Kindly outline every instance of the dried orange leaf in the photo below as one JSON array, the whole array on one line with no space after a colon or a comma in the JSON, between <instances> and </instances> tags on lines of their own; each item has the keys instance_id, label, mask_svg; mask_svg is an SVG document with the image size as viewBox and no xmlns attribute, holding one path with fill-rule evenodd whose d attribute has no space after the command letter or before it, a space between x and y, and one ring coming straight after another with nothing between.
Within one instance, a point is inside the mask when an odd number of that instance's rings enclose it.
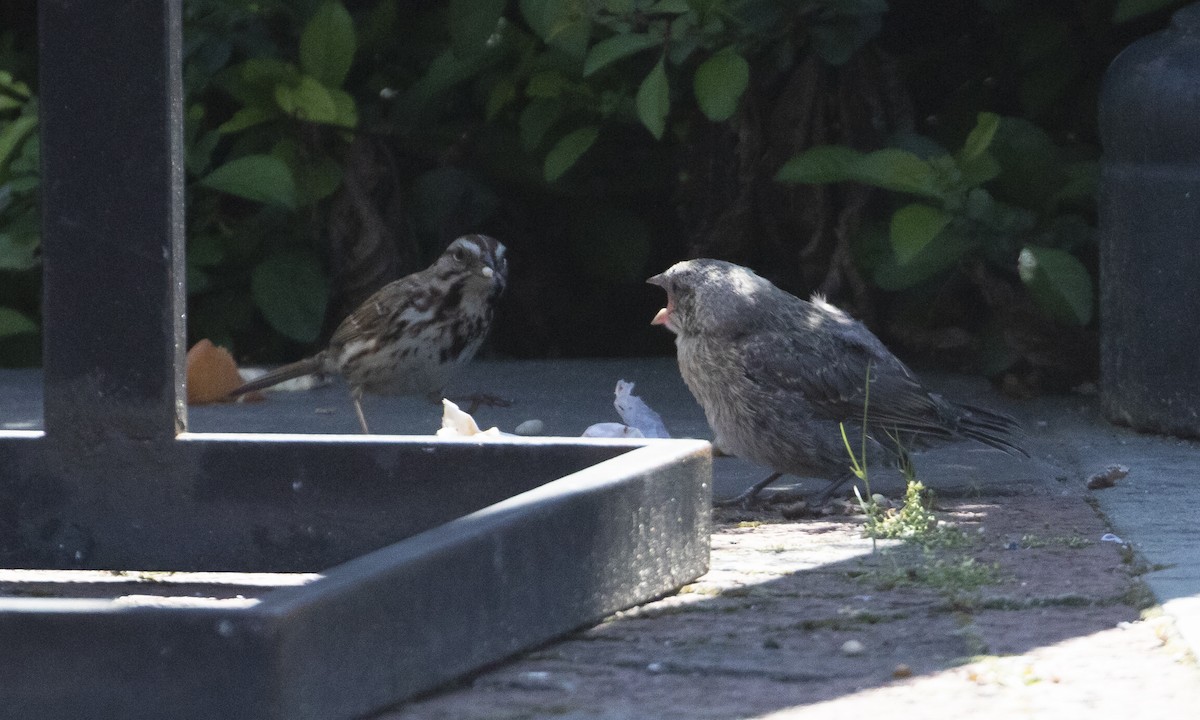
<instances>
[{"instance_id":1,"label":"dried orange leaf","mask_svg":"<svg viewBox=\"0 0 1200 720\"><path fill-rule=\"evenodd\" d=\"M243 384L235 363L230 353L223 348L214 345L208 339L202 339L191 348L187 355L187 400L190 405L196 405L227 401L230 392Z\"/></svg>"}]
</instances>

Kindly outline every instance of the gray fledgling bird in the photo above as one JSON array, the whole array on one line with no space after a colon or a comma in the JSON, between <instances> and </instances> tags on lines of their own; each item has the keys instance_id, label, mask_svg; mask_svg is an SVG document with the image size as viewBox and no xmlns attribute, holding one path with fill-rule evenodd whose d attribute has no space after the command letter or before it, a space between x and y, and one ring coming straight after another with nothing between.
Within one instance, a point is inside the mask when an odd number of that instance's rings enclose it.
<instances>
[{"instance_id":1,"label":"gray fledgling bird","mask_svg":"<svg viewBox=\"0 0 1200 720\"><path fill-rule=\"evenodd\" d=\"M986 409L949 402L925 389L916 375L888 350L865 326L816 295L810 303L787 293L745 267L718 260L698 259L678 263L647 281L666 290L667 304L652 321L676 334L677 358L683 379L703 409L719 450L770 468L772 474L737 497L719 504L749 503L761 490L784 474L824 478L832 481L819 500L823 502L851 477L851 461L838 423L843 423L856 453L866 406L867 432L875 454L895 452L897 438L902 446L965 437L1012 454L1028 456L1013 440L1020 428L1012 417ZM869 395L863 391L870 372Z\"/></svg>"}]
</instances>

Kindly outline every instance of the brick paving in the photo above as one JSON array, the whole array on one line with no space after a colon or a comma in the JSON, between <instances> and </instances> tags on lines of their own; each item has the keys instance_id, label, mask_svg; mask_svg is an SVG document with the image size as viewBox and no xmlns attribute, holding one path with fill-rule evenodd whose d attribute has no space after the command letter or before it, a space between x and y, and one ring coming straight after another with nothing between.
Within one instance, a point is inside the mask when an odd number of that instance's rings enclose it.
<instances>
[{"instance_id":1,"label":"brick paving","mask_svg":"<svg viewBox=\"0 0 1200 720\"><path fill-rule=\"evenodd\" d=\"M1166 617L1141 618L1150 601L1139 576L1145 569L1125 546L1099 540L1109 528L1082 495L1063 496L1035 485L996 495L943 499L939 516L963 530L963 544L926 550L888 540L873 555L871 541L863 537L861 515L784 521L775 510L718 514L710 573L676 594L631 610L446 689L377 716L376 720L495 720L581 718L605 720L866 717L901 711L911 717L1191 718L1200 702L1200 672Z\"/></svg>"}]
</instances>

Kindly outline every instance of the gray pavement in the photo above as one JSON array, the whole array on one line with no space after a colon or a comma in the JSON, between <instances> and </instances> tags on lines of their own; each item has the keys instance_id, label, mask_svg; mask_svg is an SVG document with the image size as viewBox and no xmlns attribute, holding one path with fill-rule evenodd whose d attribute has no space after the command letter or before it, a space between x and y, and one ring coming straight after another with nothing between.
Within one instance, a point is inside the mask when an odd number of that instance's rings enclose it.
<instances>
[{"instance_id":1,"label":"gray pavement","mask_svg":"<svg viewBox=\"0 0 1200 720\"><path fill-rule=\"evenodd\" d=\"M1200 656L1200 548L1196 536L1200 523L1200 444L1174 438L1138 434L1109 424L1100 414L1095 396L1052 397L1016 402L998 396L984 381L975 378L934 377L929 382L950 398L985 404L1013 413L1025 425L1031 460L1018 459L965 442L930 450L915 457L919 475L927 485L948 497L1033 482L1059 487L1063 494L1089 493L1118 536L1133 547L1153 569L1144 579L1195 653ZM522 420L542 419L547 435L577 436L591 423L618 421L612 402L617 379L636 382L635 393L661 414L673 437L711 437L701 412L679 377L673 358L554 361L481 361L470 366L449 390L449 395L485 392L514 400L509 408L482 408L476 415L479 425L511 432ZM262 432L355 433L359 428L344 386L337 382L308 391L271 393L267 402L190 408L190 432ZM440 409L419 399L367 397L363 407L375 433L430 434L440 426ZM34 371L0 371L0 430L25 430L41 428L39 374ZM735 459L718 459L714 464L716 497L733 495L764 475L761 469ZM1085 478L1111 464L1125 465L1131 472L1112 489L1084 491ZM896 492L900 479L881 472L873 479L880 491ZM822 481L787 478L780 488L794 487L805 491L823 487Z\"/></svg>"}]
</instances>

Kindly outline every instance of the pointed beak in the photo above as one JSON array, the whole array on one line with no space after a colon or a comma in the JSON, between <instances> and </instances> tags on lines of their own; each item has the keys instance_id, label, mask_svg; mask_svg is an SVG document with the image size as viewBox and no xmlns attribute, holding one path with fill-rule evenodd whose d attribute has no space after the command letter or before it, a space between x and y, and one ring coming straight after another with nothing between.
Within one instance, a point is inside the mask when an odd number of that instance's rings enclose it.
<instances>
[{"instance_id":1,"label":"pointed beak","mask_svg":"<svg viewBox=\"0 0 1200 720\"><path fill-rule=\"evenodd\" d=\"M491 281L497 293L502 293L506 287L507 281L507 263L504 254L504 248L497 243L497 252L489 256L485 256L483 266L480 271L481 276L490 281Z\"/></svg>"},{"instance_id":2,"label":"pointed beak","mask_svg":"<svg viewBox=\"0 0 1200 720\"><path fill-rule=\"evenodd\" d=\"M646 280L647 283L661 287L665 289L666 285L664 274L659 274L651 277Z\"/></svg>"},{"instance_id":3,"label":"pointed beak","mask_svg":"<svg viewBox=\"0 0 1200 720\"><path fill-rule=\"evenodd\" d=\"M670 316L669 307L664 307L657 312L651 322L652 325L667 325Z\"/></svg>"}]
</instances>

